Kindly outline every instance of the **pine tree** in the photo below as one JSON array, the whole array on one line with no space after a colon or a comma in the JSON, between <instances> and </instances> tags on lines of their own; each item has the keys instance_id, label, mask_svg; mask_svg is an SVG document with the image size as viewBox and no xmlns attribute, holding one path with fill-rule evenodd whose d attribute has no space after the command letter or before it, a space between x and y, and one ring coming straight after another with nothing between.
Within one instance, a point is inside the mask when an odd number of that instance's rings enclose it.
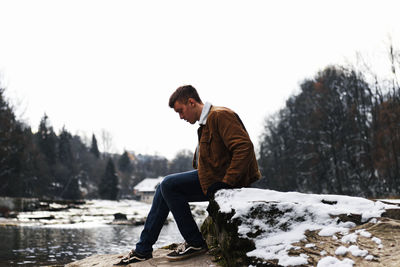
<instances>
[{"instance_id":1,"label":"pine tree","mask_svg":"<svg viewBox=\"0 0 400 267\"><path fill-rule=\"evenodd\" d=\"M78 199L82 198L82 196L79 185L79 180L78 176L75 176L71 177L67 185L66 186L65 190L63 193L62 197L65 199Z\"/></svg>"},{"instance_id":2,"label":"pine tree","mask_svg":"<svg viewBox=\"0 0 400 267\"><path fill-rule=\"evenodd\" d=\"M99 194L102 199L106 199L115 200L117 197L119 189L118 186L118 176L117 176L114 164L111 158L110 158L107 163L107 164L104 175L103 175L99 185L98 187L99 189Z\"/></svg>"},{"instance_id":3,"label":"pine tree","mask_svg":"<svg viewBox=\"0 0 400 267\"><path fill-rule=\"evenodd\" d=\"M53 127L49 125L49 122L48 117L45 113L40 122L38 131L37 135L38 139L38 143L41 150L46 157L47 161L48 161L49 165L53 165L56 163L57 159L57 152L58 140L57 136L54 132Z\"/></svg>"},{"instance_id":4,"label":"pine tree","mask_svg":"<svg viewBox=\"0 0 400 267\"><path fill-rule=\"evenodd\" d=\"M22 196L25 190L24 184L22 180L22 175L23 163L21 159L24 152L24 139L22 126L16 119L13 111L4 97L4 89L0 88L0 182L0 195L15 196Z\"/></svg>"},{"instance_id":5,"label":"pine tree","mask_svg":"<svg viewBox=\"0 0 400 267\"><path fill-rule=\"evenodd\" d=\"M71 144L72 136L67 130L66 130L64 126L59 136L59 142L58 157L61 163L71 168L73 163L73 157Z\"/></svg>"},{"instance_id":6,"label":"pine tree","mask_svg":"<svg viewBox=\"0 0 400 267\"><path fill-rule=\"evenodd\" d=\"M128 173L132 172L133 167L129 156L127 151L124 151L124 152L121 156L118 161L118 167L119 171L126 173Z\"/></svg>"},{"instance_id":7,"label":"pine tree","mask_svg":"<svg viewBox=\"0 0 400 267\"><path fill-rule=\"evenodd\" d=\"M92 140L91 145L90 152L94 154L96 158L99 158L100 156L100 154L97 143L97 140L94 134L92 136Z\"/></svg>"}]
</instances>

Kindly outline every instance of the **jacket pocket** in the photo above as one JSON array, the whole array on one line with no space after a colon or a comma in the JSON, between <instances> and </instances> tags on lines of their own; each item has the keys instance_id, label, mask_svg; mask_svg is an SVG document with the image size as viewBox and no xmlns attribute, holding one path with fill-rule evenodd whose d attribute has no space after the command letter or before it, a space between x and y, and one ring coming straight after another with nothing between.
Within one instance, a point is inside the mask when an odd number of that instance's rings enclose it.
<instances>
[{"instance_id":1,"label":"jacket pocket","mask_svg":"<svg viewBox=\"0 0 400 267\"><path fill-rule=\"evenodd\" d=\"M208 131L203 131L203 132L200 139L200 156L201 154L203 158L205 156L208 158L210 155L211 146L212 134Z\"/></svg>"}]
</instances>

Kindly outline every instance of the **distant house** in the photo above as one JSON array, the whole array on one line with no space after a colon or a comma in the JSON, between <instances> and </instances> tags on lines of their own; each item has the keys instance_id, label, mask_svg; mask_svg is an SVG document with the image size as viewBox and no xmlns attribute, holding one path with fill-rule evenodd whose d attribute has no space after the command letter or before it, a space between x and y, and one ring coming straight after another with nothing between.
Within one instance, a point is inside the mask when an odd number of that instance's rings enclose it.
<instances>
[{"instance_id":1,"label":"distant house","mask_svg":"<svg viewBox=\"0 0 400 267\"><path fill-rule=\"evenodd\" d=\"M164 177L160 177L158 178L146 178L140 182L140 183L135 186L133 191L134 195L138 196L139 200L143 202L150 203L152 203L153 198L157 187L161 182L163 178Z\"/></svg>"}]
</instances>

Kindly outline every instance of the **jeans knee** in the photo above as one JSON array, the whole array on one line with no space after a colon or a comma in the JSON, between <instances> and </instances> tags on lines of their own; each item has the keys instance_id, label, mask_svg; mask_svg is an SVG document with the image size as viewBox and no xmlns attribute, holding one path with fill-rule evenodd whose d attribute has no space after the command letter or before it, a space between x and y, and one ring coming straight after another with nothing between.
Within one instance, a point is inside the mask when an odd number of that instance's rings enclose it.
<instances>
[{"instance_id":1,"label":"jeans knee","mask_svg":"<svg viewBox=\"0 0 400 267\"><path fill-rule=\"evenodd\" d=\"M172 175L167 175L160 184L159 186L162 194L168 194L174 186L173 185L173 180Z\"/></svg>"}]
</instances>

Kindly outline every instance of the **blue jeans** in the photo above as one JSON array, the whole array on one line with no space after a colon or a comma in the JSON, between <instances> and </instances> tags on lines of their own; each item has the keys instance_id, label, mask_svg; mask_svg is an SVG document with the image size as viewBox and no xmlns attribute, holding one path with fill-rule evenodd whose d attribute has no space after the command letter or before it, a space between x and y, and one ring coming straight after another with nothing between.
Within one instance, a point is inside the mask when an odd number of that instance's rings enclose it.
<instances>
[{"instance_id":1,"label":"blue jeans","mask_svg":"<svg viewBox=\"0 0 400 267\"><path fill-rule=\"evenodd\" d=\"M152 246L157 240L160 232L169 213L171 211L176 222L179 230L186 242L195 245L203 245L205 242L191 213L190 207L188 202L208 201L201 188L197 170L185 172L166 176L156 190L151 209L149 213L142 232L139 241L136 245L136 251L141 254L148 254L153 251Z\"/></svg>"}]
</instances>

